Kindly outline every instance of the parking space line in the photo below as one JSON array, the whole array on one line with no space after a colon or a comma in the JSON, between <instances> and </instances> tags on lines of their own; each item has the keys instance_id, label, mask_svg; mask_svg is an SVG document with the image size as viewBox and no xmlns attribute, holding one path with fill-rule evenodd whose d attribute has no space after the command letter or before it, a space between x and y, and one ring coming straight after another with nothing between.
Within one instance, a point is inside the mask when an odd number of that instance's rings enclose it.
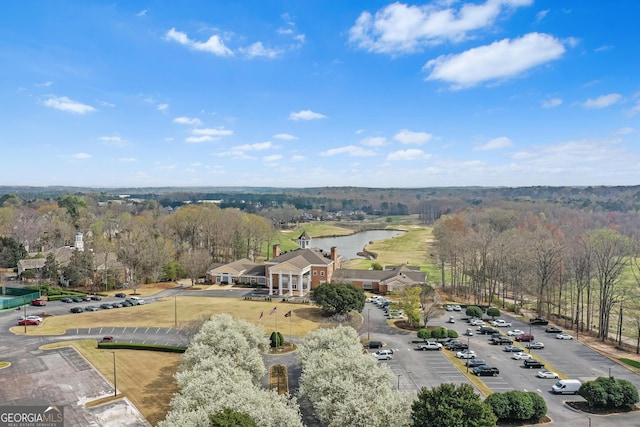
<instances>
[{"instance_id":1,"label":"parking space line","mask_svg":"<svg viewBox=\"0 0 640 427\"><path fill-rule=\"evenodd\" d=\"M102 333L103 329L104 328L100 328L99 333L102 334L103 332Z\"/></svg>"},{"instance_id":2,"label":"parking space line","mask_svg":"<svg viewBox=\"0 0 640 427\"><path fill-rule=\"evenodd\" d=\"M122 331L121 333L123 334L127 333L126 332L127 327L125 327Z\"/></svg>"},{"instance_id":3,"label":"parking space line","mask_svg":"<svg viewBox=\"0 0 640 427\"><path fill-rule=\"evenodd\" d=\"M149 328L148 326L147 328L146 328L144 333L146 334L148 332Z\"/></svg>"},{"instance_id":4,"label":"parking space line","mask_svg":"<svg viewBox=\"0 0 640 427\"><path fill-rule=\"evenodd\" d=\"M138 327L134 328L133 334L135 334L136 333L138 328L136 328Z\"/></svg>"},{"instance_id":5,"label":"parking space line","mask_svg":"<svg viewBox=\"0 0 640 427\"><path fill-rule=\"evenodd\" d=\"M160 328L157 328L156 332L155 333L155 334L159 334L160 330Z\"/></svg>"},{"instance_id":6,"label":"parking space line","mask_svg":"<svg viewBox=\"0 0 640 427\"><path fill-rule=\"evenodd\" d=\"M172 330L168 328L165 333L165 335L169 333L169 332Z\"/></svg>"}]
</instances>

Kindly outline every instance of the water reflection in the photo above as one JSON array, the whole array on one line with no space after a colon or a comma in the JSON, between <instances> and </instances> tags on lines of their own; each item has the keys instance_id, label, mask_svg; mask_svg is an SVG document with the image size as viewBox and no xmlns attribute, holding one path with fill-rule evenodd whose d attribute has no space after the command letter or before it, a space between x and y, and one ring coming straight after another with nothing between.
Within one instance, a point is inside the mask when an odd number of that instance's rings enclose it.
<instances>
[{"instance_id":1,"label":"water reflection","mask_svg":"<svg viewBox=\"0 0 640 427\"><path fill-rule=\"evenodd\" d=\"M311 247L315 248L319 248L329 253L331 247L336 246L338 249L338 254L348 260L362 257L357 255L357 253L363 251L363 248L372 241L381 240L392 238L400 234L404 233L404 231L392 230L370 230L353 234L353 235L333 237L315 238L311 239Z\"/></svg>"}]
</instances>

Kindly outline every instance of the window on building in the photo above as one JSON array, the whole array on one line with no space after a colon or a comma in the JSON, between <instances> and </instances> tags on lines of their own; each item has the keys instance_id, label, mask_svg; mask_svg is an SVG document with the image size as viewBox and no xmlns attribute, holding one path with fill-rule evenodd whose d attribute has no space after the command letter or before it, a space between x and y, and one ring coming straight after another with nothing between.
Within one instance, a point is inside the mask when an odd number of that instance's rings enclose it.
<instances>
[{"instance_id":1,"label":"window on building","mask_svg":"<svg viewBox=\"0 0 640 427\"><path fill-rule=\"evenodd\" d=\"M363 289L368 290L374 289L371 282L364 281L362 287L363 285Z\"/></svg>"},{"instance_id":2,"label":"window on building","mask_svg":"<svg viewBox=\"0 0 640 427\"><path fill-rule=\"evenodd\" d=\"M313 276L316 276L317 275L317 271L315 269L313 272Z\"/></svg>"},{"instance_id":3,"label":"window on building","mask_svg":"<svg viewBox=\"0 0 640 427\"><path fill-rule=\"evenodd\" d=\"M320 276L324 276L325 274L325 272L324 271L320 271Z\"/></svg>"}]
</instances>

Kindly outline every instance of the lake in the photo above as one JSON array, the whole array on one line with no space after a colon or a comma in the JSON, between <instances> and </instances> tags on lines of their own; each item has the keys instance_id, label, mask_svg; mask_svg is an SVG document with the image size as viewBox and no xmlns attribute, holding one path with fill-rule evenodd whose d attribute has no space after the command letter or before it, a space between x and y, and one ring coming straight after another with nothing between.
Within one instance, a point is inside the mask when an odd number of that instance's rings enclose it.
<instances>
[{"instance_id":1,"label":"lake","mask_svg":"<svg viewBox=\"0 0 640 427\"><path fill-rule=\"evenodd\" d=\"M389 239L405 232L404 231L394 230L369 230L346 236L316 238L312 238L310 246L313 248L319 248L328 253L332 247L336 246L338 249L338 255L348 260L362 257L357 255L357 253L363 251L364 247L372 241Z\"/></svg>"}]
</instances>

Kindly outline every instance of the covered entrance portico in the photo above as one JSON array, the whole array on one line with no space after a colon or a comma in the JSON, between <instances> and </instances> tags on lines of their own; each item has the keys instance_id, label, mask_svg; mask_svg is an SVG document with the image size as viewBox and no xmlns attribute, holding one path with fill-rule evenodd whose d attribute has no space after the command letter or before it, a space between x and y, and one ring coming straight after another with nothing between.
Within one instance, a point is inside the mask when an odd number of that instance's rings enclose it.
<instances>
[{"instance_id":1,"label":"covered entrance portico","mask_svg":"<svg viewBox=\"0 0 640 427\"><path fill-rule=\"evenodd\" d=\"M295 292L301 297L310 292L311 288L311 266L298 267L290 263L285 262L273 267L269 269L268 279L269 291L269 295L274 295L274 288L277 288L278 296L283 296L286 289L289 296L296 296Z\"/></svg>"}]
</instances>

